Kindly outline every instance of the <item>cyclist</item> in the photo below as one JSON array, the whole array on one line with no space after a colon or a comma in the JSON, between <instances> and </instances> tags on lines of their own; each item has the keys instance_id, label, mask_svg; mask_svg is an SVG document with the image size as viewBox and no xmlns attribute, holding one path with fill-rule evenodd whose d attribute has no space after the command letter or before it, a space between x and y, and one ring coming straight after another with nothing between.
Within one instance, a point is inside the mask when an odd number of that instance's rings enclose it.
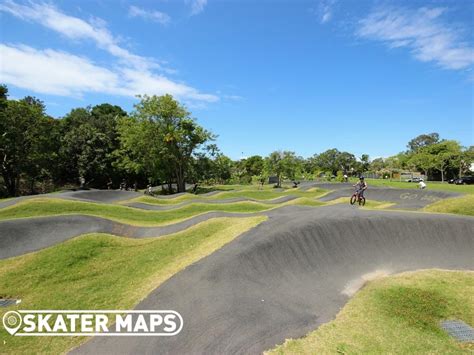
<instances>
[{"instance_id":1,"label":"cyclist","mask_svg":"<svg viewBox=\"0 0 474 355\"><path fill-rule=\"evenodd\" d=\"M365 180L364 176L360 176L359 180L360 181L356 184L352 186L356 188L356 192L359 197L359 199L362 198L364 198L364 192L367 188L368 186Z\"/></svg>"}]
</instances>

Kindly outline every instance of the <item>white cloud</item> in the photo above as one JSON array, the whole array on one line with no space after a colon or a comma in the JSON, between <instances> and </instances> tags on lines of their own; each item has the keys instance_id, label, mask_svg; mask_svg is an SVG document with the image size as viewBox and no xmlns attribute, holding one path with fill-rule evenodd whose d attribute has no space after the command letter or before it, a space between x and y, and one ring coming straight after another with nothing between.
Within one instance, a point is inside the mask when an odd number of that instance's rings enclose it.
<instances>
[{"instance_id":1,"label":"white cloud","mask_svg":"<svg viewBox=\"0 0 474 355\"><path fill-rule=\"evenodd\" d=\"M1 82L37 92L65 96L79 96L85 92L103 92L110 93L119 86L119 78L117 74L107 69L95 65L87 59L63 52L47 49L43 51L39 51L27 46L12 46L0 44L0 50L2 57L0 76Z\"/></svg>"},{"instance_id":2,"label":"white cloud","mask_svg":"<svg viewBox=\"0 0 474 355\"><path fill-rule=\"evenodd\" d=\"M441 20L441 16L446 12L445 8L422 8L415 10L386 8L372 12L365 18L360 21L357 35L361 37L385 42L390 48L403 47L410 48L414 57L423 62L433 62L445 69L464 69L474 64L474 48L463 40L463 32L457 27L451 26Z\"/></svg>"},{"instance_id":3,"label":"white cloud","mask_svg":"<svg viewBox=\"0 0 474 355\"><path fill-rule=\"evenodd\" d=\"M324 24L328 22L332 19L333 15L333 10L335 3L336 5L336 0L319 0L317 4L316 8L312 9L312 10L317 17L318 17L321 24Z\"/></svg>"},{"instance_id":4,"label":"white cloud","mask_svg":"<svg viewBox=\"0 0 474 355\"><path fill-rule=\"evenodd\" d=\"M138 94L160 94L169 93L183 100L194 101L214 102L220 100L216 95L201 93L196 89L185 84L170 79L155 71L170 72L162 67L157 61L137 55L120 46L118 40L108 31L103 20L95 18L88 22L81 19L64 14L52 5L41 3L30 3L30 6L20 5L11 0L7 0L0 4L0 10L24 20L38 23L69 38L77 40L92 40L99 48L104 50L117 59L117 63L112 63L112 67L107 68L96 65L90 59L51 49L39 50L22 45L2 45L2 60L0 68L0 81L20 87L42 93L69 96L75 96L90 92L98 92L130 96Z\"/></svg>"},{"instance_id":5,"label":"white cloud","mask_svg":"<svg viewBox=\"0 0 474 355\"><path fill-rule=\"evenodd\" d=\"M98 19L94 19L90 23L78 18L67 15L61 12L52 5L44 3L31 3L31 6L22 5L18 4L11 0L7 0L0 4L0 10L9 13L14 16L27 21L35 22L55 31L68 38L78 40L92 40L100 48L108 52L115 57L125 61L129 64L141 67L155 67L158 65L149 59L131 53L126 49L119 46L118 41L106 28L104 21Z\"/></svg>"},{"instance_id":6,"label":"white cloud","mask_svg":"<svg viewBox=\"0 0 474 355\"><path fill-rule=\"evenodd\" d=\"M147 10L134 6L130 6L129 11L129 15L132 17L139 17L159 23L163 25L166 25L170 23L171 19L169 15L165 13L159 11L153 10Z\"/></svg>"},{"instance_id":7,"label":"white cloud","mask_svg":"<svg viewBox=\"0 0 474 355\"><path fill-rule=\"evenodd\" d=\"M162 95L168 93L181 99L189 101L208 102L216 102L219 98L215 95L201 93L197 90L185 84L173 81L159 74L154 74L148 71L141 71L134 68L119 67L110 69L99 66L86 58L63 52L50 49L39 50L23 45L16 46L0 44L0 51L2 55L2 62L0 70L0 82L41 93L65 96L81 96L86 93L93 92L133 97L139 94L151 94Z\"/></svg>"},{"instance_id":8,"label":"white cloud","mask_svg":"<svg viewBox=\"0 0 474 355\"><path fill-rule=\"evenodd\" d=\"M191 15L196 15L202 12L207 4L207 0L185 0L186 3L190 5L191 9Z\"/></svg>"}]
</instances>

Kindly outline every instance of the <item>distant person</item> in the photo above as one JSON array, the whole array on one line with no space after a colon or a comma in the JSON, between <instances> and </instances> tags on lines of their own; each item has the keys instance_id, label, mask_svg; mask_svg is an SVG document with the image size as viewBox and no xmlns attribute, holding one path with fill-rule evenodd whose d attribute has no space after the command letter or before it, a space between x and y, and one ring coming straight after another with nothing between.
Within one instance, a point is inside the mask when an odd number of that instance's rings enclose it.
<instances>
[{"instance_id":1,"label":"distant person","mask_svg":"<svg viewBox=\"0 0 474 355\"><path fill-rule=\"evenodd\" d=\"M197 193L198 185L199 187L198 183L195 183L192 190L192 193L196 194Z\"/></svg>"},{"instance_id":2,"label":"distant person","mask_svg":"<svg viewBox=\"0 0 474 355\"><path fill-rule=\"evenodd\" d=\"M420 179L419 184L419 188L421 189L425 189L427 185L426 184L424 181L424 179Z\"/></svg>"},{"instance_id":3,"label":"distant person","mask_svg":"<svg viewBox=\"0 0 474 355\"><path fill-rule=\"evenodd\" d=\"M148 193L150 196L153 195L152 186L151 184L148 184L147 189Z\"/></svg>"},{"instance_id":4,"label":"distant person","mask_svg":"<svg viewBox=\"0 0 474 355\"><path fill-rule=\"evenodd\" d=\"M363 198L364 196L364 192L368 187L367 182L366 184L365 180L364 176L360 176L359 181L359 182L352 186L356 188L356 192L360 198Z\"/></svg>"},{"instance_id":5,"label":"distant person","mask_svg":"<svg viewBox=\"0 0 474 355\"><path fill-rule=\"evenodd\" d=\"M343 176L343 180L344 182L348 182L348 178L347 174L344 174Z\"/></svg>"},{"instance_id":6,"label":"distant person","mask_svg":"<svg viewBox=\"0 0 474 355\"><path fill-rule=\"evenodd\" d=\"M136 181L133 186L135 192L139 191L138 190L138 185Z\"/></svg>"},{"instance_id":7,"label":"distant person","mask_svg":"<svg viewBox=\"0 0 474 355\"><path fill-rule=\"evenodd\" d=\"M109 191L112 187L112 183L113 184L111 179L109 179L107 183L107 188Z\"/></svg>"}]
</instances>

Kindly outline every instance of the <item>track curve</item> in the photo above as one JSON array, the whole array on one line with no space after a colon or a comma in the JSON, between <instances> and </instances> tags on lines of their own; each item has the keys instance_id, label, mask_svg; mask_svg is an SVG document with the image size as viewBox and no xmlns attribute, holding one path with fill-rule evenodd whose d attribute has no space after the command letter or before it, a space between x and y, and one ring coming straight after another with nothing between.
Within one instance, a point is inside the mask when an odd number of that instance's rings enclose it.
<instances>
[{"instance_id":1,"label":"track curve","mask_svg":"<svg viewBox=\"0 0 474 355\"><path fill-rule=\"evenodd\" d=\"M344 293L346 288L366 274L382 269L390 273L424 268L473 269L474 218L420 213L373 211L364 210L345 205L314 209L294 206L275 210L268 220L211 255L194 264L171 278L138 305L136 309L174 309L184 317L184 329L179 335L172 337L121 337L117 338L95 337L72 353L79 353L145 353L176 354L259 353L280 343L289 337L299 337L332 319L350 297Z\"/></svg>"},{"instance_id":2,"label":"track curve","mask_svg":"<svg viewBox=\"0 0 474 355\"><path fill-rule=\"evenodd\" d=\"M65 215L16 219L0 221L0 260L24 254L46 248L86 233L107 233L122 237L139 238L158 237L181 231L212 218L227 217L241 217L263 215L263 213L207 212L169 225L153 227L146 227L134 226L99 217L84 215Z\"/></svg>"}]
</instances>

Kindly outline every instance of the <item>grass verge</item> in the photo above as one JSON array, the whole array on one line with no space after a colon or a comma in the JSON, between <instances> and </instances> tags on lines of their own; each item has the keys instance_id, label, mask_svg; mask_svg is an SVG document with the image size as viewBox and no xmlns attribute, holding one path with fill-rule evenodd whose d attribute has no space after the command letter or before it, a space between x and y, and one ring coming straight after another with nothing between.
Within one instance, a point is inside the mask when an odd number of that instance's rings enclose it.
<instances>
[{"instance_id":1,"label":"grass verge","mask_svg":"<svg viewBox=\"0 0 474 355\"><path fill-rule=\"evenodd\" d=\"M272 354L379 354L383 353L410 354L420 353L427 354L453 354L472 353L474 345L457 343L438 327L440 319L459 319L473 326L474 314L474 272L426 270L411 273L406 273L371 281L351 299L333 321L323 325L303 338L294 340L289 340L267 353Z\"/></svg>"},{"instance_id":2,"label":"grass verge","mask_svg":"<svg viewBox=\"0 0 474 355\"><path fill-rule=\"evenodd\" d=\"M442 200L436 202L425 207L424 211L432 212L445 213L474 216L474 195L467 195L465 196Z\"/></svg>"},{"instance_id":3,"label":"grass verge","mask_svg":"<svg viewBox=\"0 0 474 355\"><path fill-rule=\"evenodd\" d=\"M131 309L150 292L179 271L217 250L235 238L263 221L266 217L252 217L250 218L218 218L201 223L182 232L159 238L137 239L121 238L105 234L88 234L34 253L0 261L0 297L17 297L22 298L21 309ZM62 353L86 339L82 337L11 337L2 326L0 332L0 353ZM0 317L4 312L17 308L13 306L1 310Z\"/></svg>"},{"instance_id":4,"label":"grass verge","mask_svg":"<svg viewBox=\"0 0 474 355\"><path fill-rule=\"evenodd\" d=\"M93 203L87 202L57 199L47 198L40 198L36 199L30 199L0 210L0 220L33 217L58 215L73 214L80 214L101 217L132 225L151 226L164 225L168 223L174 222L207 212L216 211L242 213L248 213L265 211L275 207L274 205L262 204L251 202L242 202L227 204L190 204L177 209L162 211L150 211L118 205Z\"/></svg>"}]
</instances>

